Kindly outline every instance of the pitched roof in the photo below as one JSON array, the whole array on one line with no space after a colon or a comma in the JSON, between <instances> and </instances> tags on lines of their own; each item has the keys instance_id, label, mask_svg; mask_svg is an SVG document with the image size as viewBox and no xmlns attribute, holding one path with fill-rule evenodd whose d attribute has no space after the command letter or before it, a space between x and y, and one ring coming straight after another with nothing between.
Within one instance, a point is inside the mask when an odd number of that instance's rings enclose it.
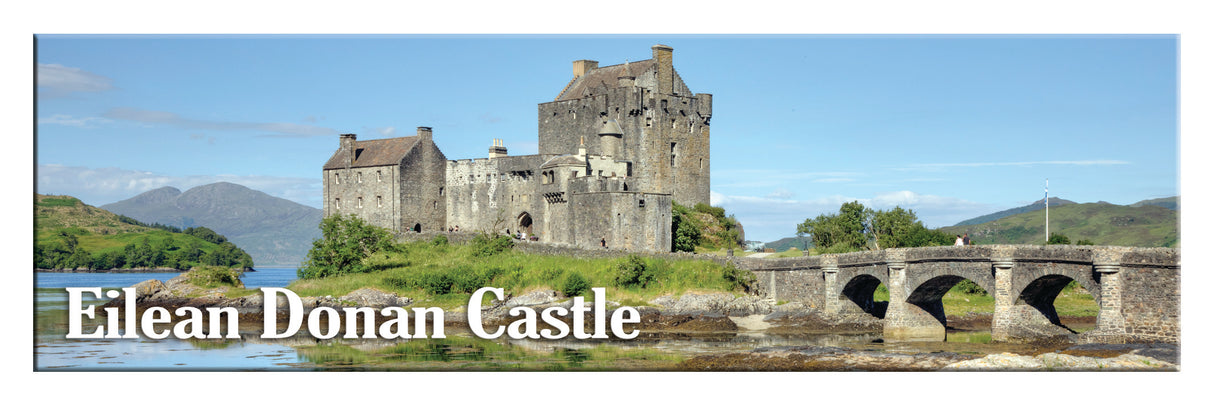
<instances>
[{"instance_id":1,"label":"pitched roof","mask_svg":"<svg viewBox=\"0 0 1214 405\"><path fill-rule=\"evenodd\" d=\"M355 153L354 161L349 167L365 167L398 165L419 140L418 136L405 137L359 141L354 141ZM324 170L346 168L340 148L339 148L324 165Z\"/></svg>"},{"instance_id":2,"label":"pitched roof","mask_svg":"<svg viewBox=\"0 0 1214 405\"><path fill-rule=\"evenodd\" d=\"M624 75L626 65L629 76L640 77L643 72L656 69L654 59L640 61L602 67L591 70L582 76L572 80L561 93L557 96L556 101L582 98L584 92L599 87L614 88L619 86L619 77Z\"/></svg>"}]
</instances>

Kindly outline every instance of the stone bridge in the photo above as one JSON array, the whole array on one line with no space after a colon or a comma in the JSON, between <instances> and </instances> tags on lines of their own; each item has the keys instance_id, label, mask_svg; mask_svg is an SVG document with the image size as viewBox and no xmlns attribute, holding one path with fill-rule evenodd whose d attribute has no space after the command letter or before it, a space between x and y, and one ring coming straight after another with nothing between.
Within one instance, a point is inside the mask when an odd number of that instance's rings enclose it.
<instances>
[{"instance_id":1,"label":"stone bridge","mask_svg":"<svg viewBox=\"0 0 1214 405\"><path fill-rule=\"evenodd\" d=\"M831 255L775 259L732 258L734 263L757 274L759 292L774 301L799 301L820 309L829 320L859 315L881 318L886 341L944 340L947 323L942 302L943 295L962 280L971 280L995 297L992 325L992 340L1009 341L1045 338L1076 333L1061 323L1053 301L1072 279L1092 295L1099 307L1095 329L1079 335L1079 341L1117 343L1140 342L1179 342L1180 297L1179 256L1178 249L1053 245L981 245L899 249ZM873 292L883 283L889 291L889 303L873 301Z\"/></svg>"}]
</instances>

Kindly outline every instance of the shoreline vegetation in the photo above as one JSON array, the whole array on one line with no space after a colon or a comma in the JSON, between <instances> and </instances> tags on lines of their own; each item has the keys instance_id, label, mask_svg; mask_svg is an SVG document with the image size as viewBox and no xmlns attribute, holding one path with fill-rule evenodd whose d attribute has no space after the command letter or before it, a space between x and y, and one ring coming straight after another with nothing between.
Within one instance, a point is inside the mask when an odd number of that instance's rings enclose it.
<instances>
[{"instance_id":1,"label":"shoreline vegetation","mask_svg":"<svg viewBox=\"0 0 1214 405\"><path fill-rule=\"evenodd\" d=\"M193 227L184 229L158 224L149 224L90 206L71 196L51 196L35 194L35 222L34 267L37 272L99 272L121 270L144 272L184 271L201 266L219 266L250 270L255 265L249 254L221 235L206 227Z\"/></svg>"}]
</instances>

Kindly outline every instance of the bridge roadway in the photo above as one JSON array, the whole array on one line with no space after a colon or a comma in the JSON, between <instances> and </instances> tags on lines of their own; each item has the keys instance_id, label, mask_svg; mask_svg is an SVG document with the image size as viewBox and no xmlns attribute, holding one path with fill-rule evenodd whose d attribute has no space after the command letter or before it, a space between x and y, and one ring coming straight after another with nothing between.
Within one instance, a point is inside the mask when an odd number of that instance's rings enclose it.
<instances>
[{"instance_id":1,"label":"bridge roadway","mask_svg":"<svg viewBox=\"0 0 1214 405\"><path fill-rule=\"evenodd\" d=\"M781 301L800 301L820 309L828 319L862 316L881 318L886 341L944 340L947 323L941 297L960 281L968 279L992 294L995 300L991 339L998 341L1014 341L1075 334L1061 323L1053 302L1068 282L1074 280L1094 297L1099 306L1096 329L1078 335L1080 342L1128 343L1133 342L1179 342L1180 269L1178 249L1055 245L983 245L899 249L780 259L731 258L740 267L756 272L759 292L770 299ZM887 304L873 301L873 292L883 283L891 293Z\"/></svg>"}]
</instances>

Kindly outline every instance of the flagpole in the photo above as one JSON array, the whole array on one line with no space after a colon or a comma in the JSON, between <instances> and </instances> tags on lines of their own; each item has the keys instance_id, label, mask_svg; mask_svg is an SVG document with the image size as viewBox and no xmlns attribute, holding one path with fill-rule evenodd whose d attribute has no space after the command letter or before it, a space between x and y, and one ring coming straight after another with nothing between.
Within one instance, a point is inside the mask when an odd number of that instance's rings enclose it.
<instances>
[{"instance_id":1,"label":"flagpole","mask_svg":"<svg viewBox=\"0 0 1214 405\"><path fill-rule=\"evenodd\" d=\"M1045 184L1045 228L1046 238L1047 244L1050 238L1049 229L1049 211L1048 206L1049 208L1048 199L1048 177Z\"/></svg>"}]
</instances>

